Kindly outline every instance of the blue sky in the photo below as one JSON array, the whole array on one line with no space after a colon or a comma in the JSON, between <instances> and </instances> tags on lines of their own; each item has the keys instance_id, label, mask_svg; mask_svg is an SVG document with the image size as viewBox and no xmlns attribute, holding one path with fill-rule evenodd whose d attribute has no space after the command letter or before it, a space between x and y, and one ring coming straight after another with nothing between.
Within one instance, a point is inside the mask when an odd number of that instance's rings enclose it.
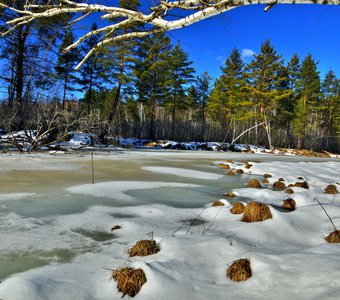
<instances>
[{"instance_id":1,"label":"blue sky","mask_svg":"<svg viewBox=\"0 0 340 300\"><path fill-rule=\"evenodd\" d=\"M287 63L295 52L303 59L309 52L317 62L319 61L318 67L321 77L331 68L340 78L340 6L308 5L276 5L267 13L263 13L264 5L252 5L232 10L214 18L205 20L188 27L171 32L170 34L174 41L178 40L182 46L189 54L190 59L194 62L194 66L198 74L207 71L212 77L217 77L221 74L220 67L228 56L233 48L237 48L244 53L243 58L245 62L250 62L252 53L259 53L261 45L267 38L271 39L273 47L281 54Z\"/></svg>"}]
</instances>

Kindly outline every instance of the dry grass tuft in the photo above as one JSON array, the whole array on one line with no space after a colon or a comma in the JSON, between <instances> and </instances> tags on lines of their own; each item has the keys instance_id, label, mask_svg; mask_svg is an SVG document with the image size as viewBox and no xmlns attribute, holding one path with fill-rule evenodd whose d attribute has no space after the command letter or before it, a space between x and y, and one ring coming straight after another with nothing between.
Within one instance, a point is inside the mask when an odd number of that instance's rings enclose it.
<instances>
[{"instance_id":1,"label":"dry grass tuft","mask_svg":"<svg viewBox=\"0 0 340 300\"><path fill-rule=\"evenodd\" d=\"M248 181L248 187L255 188L260 188L261 186L260 182L256 179L252 179Z\"/></svg>"},{"instance_id":2,"label":"dry grass tuft","mask_svg":"<svg viewBox=\"0 0 340 300\"><path fill-rule=\"evenodd\" d=\"M233 170L229 170L226 174L228 175L232 175L230 176L235 175L235 174Z\"/></svg>"},{"instance_id":3,"label":"dry grass tuft","mask_svg":"<svg viewBox=\"0 0 340 300\"><path fill-rule=\"evenodd\" d=\"M124 268L119 268L121 269L114 270L112 274L112 278L116 281L117 281L118 290L123 293L123 298L126 294L133 298L140 290L143 284L147 282L147 280L144 272L142 269Z\"/></svg>"},{"instance_id":4,"label":"dry grass tuft","mask_svg":"<svg viewBox=\"0 0 340 300\"><path fill-rule=\"evenodd\" d=\"M160 249L156 242L152 239L150 240L143 240L137 241L135 245L127 251L129 252L130 257L137 256L146 256L158 253L160 250Z\"/></svg>"},{"instance_id":5,"label":"dry grass tuft","mask_svg":"<svg viewBox=\"0 0 340 300\"><path fill-rule=\"evenodd\" d=\"M258 222L273 218L272 217L272 216L269 206L265 204L259 202L251 201L245 207L243 216L241 220L243 222Z\"/></svg>"},{"instance_id":6,"label":"dry grass tuft","mask_svg":"<svg viewBox=\"0 0 340 300\"><path fill-rule=\"evenodd\" d=\"M226 205L222 202L218 200L216 201L215 201L210 205L214 207L220 206L224 206Z\"/></svg>"},{"instance_id":7,"label":"dry grass tuft","mask_svg":"<svg viewBox=\"0 0 340 300\"><path fill-rule=\"evenodd\" d=\"M285 181L285 179L281 177L281 178L278 179L278 181L283 181L281 182Z\"/></svg>"},{"instance_id":8,"label":"dry grass tuft","mask_svg":"<svg viewBox=\"0 0 340 300\"><path fill-rule=\"evenodd\" d=\"M340 192L338 191L336 186L332 184L331 184L329 185L325 188L325 193L328 194L337 194Z\"/></svg>"},{"instance_id":9,"label":"dry grass tuft","mask_svg":"<svg viewBox=\"0 0 340 300\"><path fill-rule=\"evenodd\" d=\"M250 164L247 162L243 163L245 164L245 168L248 169L250 169L252 166L252 164Z\"/></svg>"},{"instance_id":10,"label":"dry grass tuft","mask_svg":"<svg viewBox=\"0 0 340 300\"><path fill-rule=\"evenodd\" d=\"M242 214L244 211L244 204L240 202L235 202L230 210L231 213L234 214Z\"/></svg>"},{"instance_id":11,"label":"dry grass tuft","mask_svg":"<svg viewBox=\"0 0 340 300\"><path fill-rule=\"evenodd\" d=\"M309 187L308 182L304 181L302 182L297 182L292 186L297 187L308 189L309 189Z\"/></svg>"},{"instance_id":12,"label":"dry grass tuft","mask_svg":"<svg viewBox=\"0 0 340 300\"><path fill-rule=\"evenodd\" d=\"M240 281L244 281L248 279L252 276L252 272L250 264L250 261L247 259L238 259L231 264L227 270L227 277L231 279L233 281L239 282Z\"/></svg>"},{"instance_id":13,"label":"dry grass tuft","mask_svg":"<svg viewBox=\"0 0 340 300\"><path fill-rule=\"evenodd\" d=\"M282 181L277 181L275 182L274 182L273 186L273 190L278 191L284 190L286 187L285 183Z\"/></svg>"},{"instance_id":14,"label":"dry grass tuft","mask_svg":"<svg viewBox=\"0 0 340 300\"><path fill-rule=\"evenodd\" d=\"M227 159L226 162L233 163L233 160L231 159Z\"/></svg>"},{"instance_id":15,"label":"dry grass tuft","mask_svg":"<svg viewBox=\"0 0 340 300\"><path fill-rule=\"evenodd\" d=\"M273 175L267 173L262 176L265 178L271 178L272 176Z\"/></svg>"},{"instance_id":16,"label":"dry grass tuft","mask_svg":"<svg viewBox=\"0 0 340 300\"><path fill-rule=\"evenodd\" d=\"M219 164L219 167L223 169L230 169L230 165L228 164L227 164L221 163L223 164Z\"/></svg>"},{"instance_id":17,"label":"dry grass tuft","mask_svg":"<svg viewBox=\"0 0 340 300\"><path fill-rule=\"evenodd\" d=\"M340 243L340 230L334 230L334 231L330 233L326 238L325 236L325 240L329 243Z\"/></svg>"},{"instance_id":18,"label":"dry grass tuft","mask_svg":"<svg viewBox=\"0 0 340 300\"><path fill-rule=\"evenodd\" d=\"M293 194L295 192L291 189L289 188L285 190L285 193L289 194Z\"/></svg>"},{"instance_id":19,"label":"dry grass tuft","mask_svg":"<svg viewBox=\"0 0 340 300\"><path fill-rule=\"evenodd\" d=\"M236 196L233 192L229 192L224 195L227 197L236 197Z\"/></svg>"},{"instance_id":20,"label":"dry grass tuft","mask_svg":"<svg viewBox=\"0 0 340 300\"><path fill-rule=\"evenodd\" d=\"M294 211L296 208L296 204L295 200L291 199L293 198L289 198L285 200L283 200L283 203L282 208L286 209L290 211Z\"/></svg>"},{"instance_id":21,"label":"dry grass tuft","mask_svg":"<svg viewBox=\"0 0 340 300\"><path fill-rule=\"evenodd\" d=\"M236 172L238 174L244 174L244 171L241 169L236 169L235 173Z\"/></svg>"},{"instance_id":22,"label":"dry grass tuft","mask_svg":"<svg viewBox=\"0 0 340 300\"><path fill-rule=\"evenodd\" d=\"M269 180L267 179L265 179L261 181L261 183L268 184L269 182Z\"/></svg>"}]
</instances>

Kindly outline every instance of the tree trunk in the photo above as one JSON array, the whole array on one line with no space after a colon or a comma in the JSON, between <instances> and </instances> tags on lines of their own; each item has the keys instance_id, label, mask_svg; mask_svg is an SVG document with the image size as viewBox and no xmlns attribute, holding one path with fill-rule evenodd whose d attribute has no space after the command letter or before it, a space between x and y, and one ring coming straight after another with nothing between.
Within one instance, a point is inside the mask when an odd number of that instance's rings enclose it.
<instances>
[{"instance_id":1,"label":"tree trunk","mask_svg":"<svg viewBox=\"0 0 340 300\"><path fill-rule=\"evenodd\" d=\"M88 116L91 112L91 107L92 97L92 93L93 77L93 70L91 70L89 88L88 102L88 106L87 110Z\"/></svg>"},{"instance_id":2,"label":"tree trunk","mask_svg":"<svg viewBox=\"0 0 340 300\"><path fill-rule=\"evenodd\" d=\"M111 124L116 113L117 108L120 96L121 86L121 82L119 79L118 84L118 85L115 96L113 103L111 112L110 112L108 120L109 124Z\"/></svg>"},{"instance_id":3,"label":"tree trunk","mask_svg":"<svg viewBox=\"0 0 340 300\"><path fill-rule=\"evenodd\" d=\"M109 124L111 124L117 109L118 103L120 98L122 82L122 78L124 71L125 52L125 41L124 39L122 46L122 53L120 59L119 71L118 80L118 86L116 92L115 98L113 102L111 113L110 113L108 121L109 121ZM124 30L124 33L126 33L126 30Z\"/></svg>"},{"instance_id":4,"label":"tree trunk","mask_svg":"<svg viewBox=\"0 0 340 300\"><path fill-rule=\"evenodd\" d=\"M29 32L29 26L24 29L19 27L18 32L17 48L16 69L16 77L15 92L16 94L15 101L18 105L20 122L19 120L18 129L24 129L26 121L26 108L23 99L24 74L24 57L26 40Z\"/></svg>"},{"instance_id":5,"label":"tree trunk","mask_svg":"<svg viewBox=\"0 0 340 300\"><path fill-rule=\"evenodd\" d=\"M172 124L171 139L175 140L175 123L176 107L176 97L177 96L173 95L173 102L172 117Z\"/></svg>"},{"instance_id":6,"label":"tree trunk","mask_svg":"<svg viewBox=\"0 0 340 300\"><path fill-rule=\"evenodd\" d=\"M62 103L62 110L65 110L66 94L67 88L68 79L68 76L66 75L64 82L63 98Z\"/></svg>"}]
</instances>

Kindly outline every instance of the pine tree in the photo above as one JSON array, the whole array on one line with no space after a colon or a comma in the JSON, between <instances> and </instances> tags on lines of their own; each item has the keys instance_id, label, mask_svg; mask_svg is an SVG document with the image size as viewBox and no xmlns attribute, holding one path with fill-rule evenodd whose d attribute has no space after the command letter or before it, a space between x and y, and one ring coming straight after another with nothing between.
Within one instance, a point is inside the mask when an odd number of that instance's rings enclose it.
<instances>
[{"instance_id":1,"label":"pine tree","mask_svg":"<svg viewBox=\"0 0 340 300\"><path fill-rule=\"evenodd\" d=\"M340 136L340 79L336 77L336 75L333 70L329 70L326 74L321 87L322 91L323 113L324 122L326 126L327 134L327 143L326 148L328 145L329 139L337 138L337 136Z\"/></svg>"},{"instance_id":2,"label":"pine tree","mask_svg":"<svg viewBox=\"0 0 340 300\"><path fill-rule=\"evenodd\" d=\"M300 96L300 92L298 88L298 84L300 71L300 63L299 56L295 53L292 57L288 63L286 68L284 68L285 75L281 76L286 78L285 83L285 89L290 89L290 96L282 102L281 100L281 104L279 108L279 112L281 124L286 127L286 146L289 147L293 142L291 132L292 122L294 118L294 110L295 110Z\"/></svg>"},{"instance_id":3,"label":"pine tree","mask_svg":"<svg viewBox=\"0 0 340 300\"><path fill-rule=\"evenodd\" d=\"M63 111L65 108L65 104L67 91L72 91L76 90L74 86L77 83L78 79L75 75L75 71L74 68L79 58L79 51L77 48L65 53L61 51L74 42L75 38L73 34L70 30L66 30L65 33L64 38L59 48L57 64L56 63L55 69L57 78L63 82L63 92L62 105Z\"/></svg>"},{"instance_id":4,"label":"pine tree","mask_svg":"<svg viewBox=\"0 0 340 300\"><path fill-rule=\"evenodd\" d=\"M6 61L8 69L2 79L8 83L8 89L9 93L8 102L8 107L18 109L16 120L18 122L13 126L17 129L25 128L28 115L28 105L32 97L33 88L36 82L41 81L40 74L50 66L48 61L45 60L46 53L54 46L58 36L59 29L69 20L71 16L56 16L50 19L39 19L17 27L8 35L4 37L5 43L5 47L0 48L0 59ZM12 19L19 17L19 13L12 10L2 8L0 15L0 23L3 24ZM27 3L22 0L15 1L7 0L3 0L2 2L16 9L20 9ZM1 32L7 31L8 27L4 25L0 27ZM1 60L1 66L5 64ZM44 56L40 55L44 52Z\"/></svg>"},{"instance_id":5,"label":"pine tree","mask_svg":"<svg viewBox=\"0 0 340 300\"><path fill-rule=\"evenodd\" d=\"M286 78L282 77L283 73L282 71L283 65L282 55L278 55L274 47L270 44L270 40L266 40L261 46L261 50L260 54L254 56L254 58L247 67L247 72L248 88L251 99L252 99L255 110L254 109L255 120L264 123L268 139L269 146L271 149L271 125L277 114L277 110L279 106L279 102L285 99L289 96L290 92L279 87L282 86L282 81L286 80Z\"/></svg>"},{"instance_id":6,"label":"pine tree","mask_svg":"<svg viewBox=\"0 0 340 300\"><path fill-rule=\"evenodd\" d=\"M222 74L220 78L216 80L208 106L209 111L216 119L220 120L221 125L224 127L229 123L228 127L232 129L233 134L232 139L234 139L236 130L236 121L241 120L245 120L251 116L244 109L249 105L249 101L247 99L245 91L244 64L242 60L241 55L238 49L233 49L225 62L225 66L221 68Z\"/></svg>"},{"instance_id":7,"label":"pine tree","mask_svg":"<svg viewBox=\"0 0 340 300\"><path fill-rule=\"evenodd\" d=\"M171 138L175 140L175 133L176 113L177 109L184 109L186 106L185 101L185 95L186 85L190 80L194 78L193 74L194 70L191 66L192 62L188 60L188 54L181 48L179 44L176 44L174 48L169 52L168 65L169 78L167 79L167 83L170 95L170 96L166 102L166 106L170 109L172 113L172 117Z\"/></svg>"},{"instance_id":8,"label":"pine tree","mask_svg":"<svg viewBox=\"0 0 340 300\"><path fill-rule=\"evenodd\" d=\"M199 135L199 140L205 141L206 127L206 109L212 90L212 78L206 71L199 76L196 77L195 91L196 101L197 106L198 104L199 112L199 119L201 123L201 129Z\"/></svg>"},{"instance_id":9,"label":"pine tree","mask_svg":"<svg viewBox=\"0 0 340 300\"><path fill-rule=\"evenodd\" d=\"M320 80L319 73L317 69L317 63L313 59L310 54L302 61L299 75L299 79L297 83L297 87L299 92L299 98L298 103L295 110L295 118L293 124L293 130L296 136L296 145L299 150L302 145L302 140L306 134L307 130L308 130L310 134L314 134L309 125L317 123L318 114L317 114L320 97Z\"/></svg>"},{"instance_id":10,"label":"pine tree","mask_svg":"<svg viewBox=\"0 0 340 300\"><path fill-rule=\"evenodd\" d=\"M136 48L140 39L134 39L132 40L123 40L105 50L106 54L106 58L104 60L105 67L110 75L110 80L116 83L115 94L112 100L112 107L109 116L109 122L111 123L114 117L119 101L122 96L122 92L129 93L131 88L127 87L124 92L124 85L127 85L132 82L132 74L136 53ZM119 7L126 9L137 11L140 5L140 0L119 0ZM126 34L131 31L136 30L143 25L137 23L124 27L123 29L112 32L111 35ZM116 22L120 20L116 18L115 19L111 19L111 21Z\"/></svg>"},{"instance_id":11,"label":"pine tree","mask_svg":"<svg viewBox=\"0 0 340 300\"><path fill-rule=\"evenodd\" d=\"M87 113L90 114L91 110L94 101L94 96L93 89L99 89L102 85L102 81L104 74L104 69L101 61L100 60L101 54L98 53L91 56L84 64L80 69L81 80L80 78L79 83L83 88L85 93L87 92L86 100L87 104ZM94 36L89 37L86 41L81 48L82 55L84 56L89 51L96 45L97 45L100 40L100 36L96 35L92 35ZM97 30L97 26L96 23L92 23L91 31Z\"/></svg>"},{"instance_id":12,"label":"pine tree","mask_svg":"<svg viewBox=\"0 0 340 300\"><path fill-rule=\"evenodd\" d=\"M148 37L144 38L138 48L136 63L134 70L135 80L135 86L138 102L145 104L148 108L148 113L150 120L150 125L149 138L154 139L156 138L156 113L157 105L163 105L165 99L169 98L169 88L168 81L170 77L169 70L169 64L168 62L171 49L170 38L166 37L164 33L158 33Z\"/></svg>"}]
</instances>

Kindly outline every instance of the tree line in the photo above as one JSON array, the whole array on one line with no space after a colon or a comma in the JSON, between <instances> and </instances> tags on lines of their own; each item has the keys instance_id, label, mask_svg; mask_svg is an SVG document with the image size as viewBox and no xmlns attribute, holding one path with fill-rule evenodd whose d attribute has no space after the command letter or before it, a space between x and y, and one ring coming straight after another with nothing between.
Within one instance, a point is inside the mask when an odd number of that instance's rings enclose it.
<instances>
[{"instance_id":1,"label":"tree line","mask_svg":"<svg viewBox=\"0 0 340 300\"><path fill-rule=\"evenodd\" d=\"M219 78L213 79L207 72L197 75L188 56L179 43L173 44L170 38L163 32L131 40L124 40L102 49L87 60L79 71L75 71L75 65L100 41L101 35L92 35L80 46L64 54L63 49L76 41L76 35L67 24L71 17L58 17L53 20L35 22L15 28L10 35L0 38L1 86L0 126L7 131L27 129L35 130L52 140L64 137L66 131L75 130L94 131L102 137L111 136L137 137L151 139L162 139L253 143L267 146L304 148L339 152L340 120L340 78L330 69L321 80L318 64L310 54L303 58L296 54L286 63L268 39L264 41L259 54L254 55L249 63L245 64L238 49L232 50L226 59ZM0 24L14 17L15 12L0 8ZM121 1L119 6L137 11L140 1ZM115 34L128 34L141 24L120 28ZM98 28L94 22L90 31L94 31ZM2 24L1 32L6 29ZM18 6L23 1L16 1Z\"/></svg>"}]
</instances>

